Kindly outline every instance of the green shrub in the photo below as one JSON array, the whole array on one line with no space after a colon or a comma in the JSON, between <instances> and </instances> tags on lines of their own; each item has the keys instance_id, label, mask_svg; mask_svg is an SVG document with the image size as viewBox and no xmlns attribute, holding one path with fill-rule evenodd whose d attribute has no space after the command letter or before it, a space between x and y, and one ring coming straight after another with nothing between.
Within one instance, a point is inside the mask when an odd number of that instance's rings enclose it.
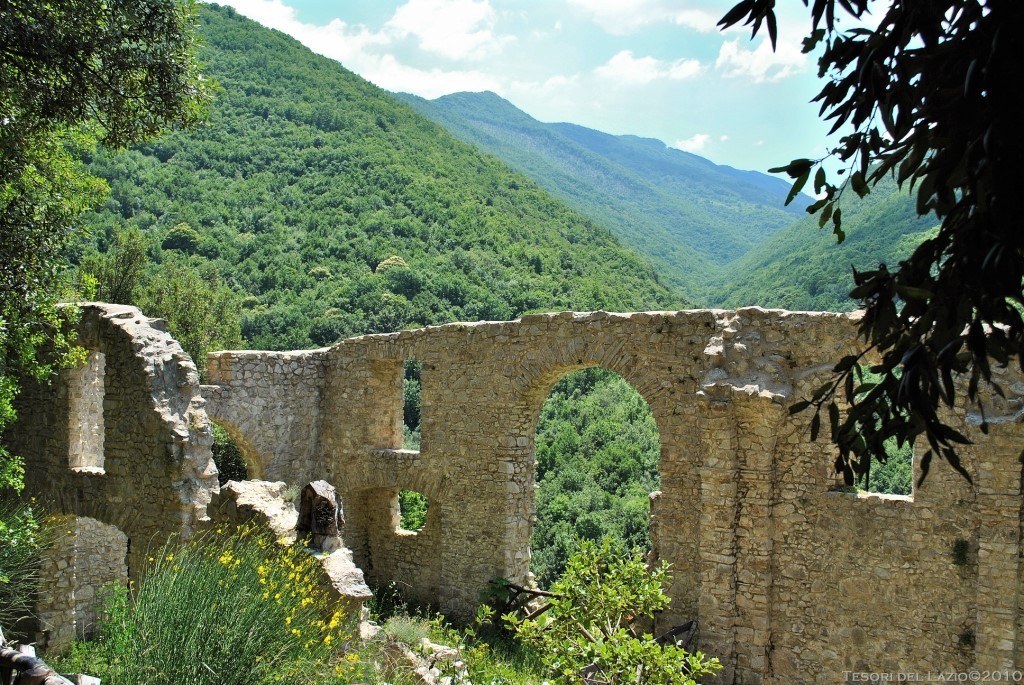
<instances>
[{"instance_id":1,"label":"green shrub","mask_svg":"<svg viewBox=\"0 0 1024 685\"><path fill-rule=\"evenodd\" d=\"M265 683L342 683L358 676L361 666L353 644L354 628L339 611L330 612L327 593L317 584L318 562L301 548L280 546L267 532L246 528L231 536L204 534L180 544L169 544L149 559L152 564L136 591L115 591L94 652L90 654L93 669L104 663L104 672L94 673L111 685L146 685L188 683L195 685L261 685Z\"/></svg>"},{"instance_id":2,"label":"green shrub","mask_svg":"<svg viewBox=\"0 0 1024 685\"><path fill-rule=\"evenodd\" d=\"M190 254L195 252L200 241L200 236L198 232L187 224L180 223L170 229L162 242L162 248L170 250L175 250Z\"/></svg>"},{"instance_id":3,"label":"green shrub","mask_svg":"<svg viewBox=\"0 0 1024 685\"><path fill-rule=\"evenodd\" d=\"M532 619L525 619L509 614L504 619L523 641L537 650L551 677L557 682L574 685L580 682L583 668L596 668L593 678L609 685L623 683L662 685L695 685L695 678L713 674L721 668L716 658L709 658L699 652L691 654L673 644L659 646L649 635L633 636L634 622L638 617L650 616L668 606L669 599L662 589L667 580L667 563L650 572L639 549L629 553L606 537L600 545L588 540L579 540L579 550L569 560L564 573L553 585L549 610Z\"/></svg>"}]
</instances>

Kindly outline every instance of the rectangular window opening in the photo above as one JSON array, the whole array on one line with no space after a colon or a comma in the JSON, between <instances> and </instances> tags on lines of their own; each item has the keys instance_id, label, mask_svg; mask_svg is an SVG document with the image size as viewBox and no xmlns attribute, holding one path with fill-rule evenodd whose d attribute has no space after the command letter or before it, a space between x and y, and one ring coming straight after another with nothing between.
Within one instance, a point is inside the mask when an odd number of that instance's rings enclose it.
<instances>
[{"instance_id":1,"label":"rectangular window opening","mask_svg":"<svg viewBox=\"0 0 1024 685\"><path fill-rule=\"evenodd\" d=\"M104 422L103 407L105 391L105 355L97 351L90 351L83 366L71 370L67 372L69 403L69 467L74 471L86 473L104 474Z\"/></svg>"}]
</instances>

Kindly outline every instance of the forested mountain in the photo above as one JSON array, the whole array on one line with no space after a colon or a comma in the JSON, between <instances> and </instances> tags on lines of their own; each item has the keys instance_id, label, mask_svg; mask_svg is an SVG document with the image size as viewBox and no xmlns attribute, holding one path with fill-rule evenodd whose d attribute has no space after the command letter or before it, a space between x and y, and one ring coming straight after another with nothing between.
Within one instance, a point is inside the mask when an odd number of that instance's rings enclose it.
<instances>
[{"instance_id":1,"label":"forested mountain","mask_svg":"<svg viewBox=\"0 0 1024 685\"><path fill-rule=\"evenodd\" d=\"M718 283L709 284L706 298L712 306L733 307L752 305L800 310L850 311L856 308L858 302L848 299L848 293L853 287L852 266L862 271L878 268L879 262L894 265L906 256L931 233L937 224L933 217L918 217L913 199L905 193L898 192L892 180L878 184L866 198L858 198L851 192L846 194L842 206L845 241L837 245L829 224L823 229L818 228L817 218L809 216L779 232L765 243L730 265L728 276Z\"/></svg>"},{"instance_id":2,"label":"forested mountain","mask_svg":"<svg viewBox=\"0 0 1024 685\"><path fill-rule=\"evenodd\" d=\"M615 136L572 124L539 122L492 92L452 94L430 101L403 93L401 98L460 138L494 154L585 215L606 226L628 244L652 259L665 278L688 293L698 290L723 265L739 257L803 215L811 198L801 195L788 208L783 205L790 186L782 180L762 174L717 165L702 157L666 146L662 141L631 136Z\"/></svg>"},{"instance_id":3,"label":"forested mountain","mask_svg":"<svg viewBox=\"0 0 1024 685\"><path fill-rule=\"evenodd\" d=\"M87 259L90 250L108 251L118 232L139 228L150 262L143 271L142 288L168 263L197 273L240 295L244 343L270 349L321 346L350 335L459 320L509 319L531 310L589 309L632 310L680 307L683 297L660 282L648 262L623 247L607 230L566 207L525 177L463 143L388 94L281 33L268 30L224 7L201 6L202 62L221 88L207 125L197 130L176 132L124 154L99 153L89 160L90 171L109 180L112 193L104 208L88 217L94 243L81 245L73 260Z\"/></svg>"},{"instance_id":4,"label":"forested mountain","mask_svg":"<svg viewBox=\"0 0 1024 685\"><path fill-rule=\"evenodd\" d=\"M83 293L142 306L147 313L168 318L171 331L201 365L206 349L243 345L263 349L292 349L326 345L347 336L462 320L507 319L535 310L646 310L721 303L821 308L852 247L863 244L863 255L890 254L892 234L909 246L922 228L913 222L891 223L909 204L878 191L861 210L847 209L848 244L837 251L829 234L792 221L800 208L781 209L788 185L774 178L730 169L641 138L608 135L567 124L541 125L494 96L468 97L464 107L482 109L489 102L516 126L495 126L489 135L509 138L522 152L521 173L460 140L401 101L285 36L217 6L203 5L199 13L206 71L221 87L207 124L196 130L175 132L123 154L96 153L87 160L91 172L108 180L112 191L106 205L86 217L92 233L71 254ZM635 544L646 544L646 494L657 485L658 431L643 400L621 379L606 371L588 370L564 379L554 388L538 422L538 514L534 542L536 570L545 583L557 575L577 533L594 539L608 533ZM622 245L620 240L646 250L659 268ZM564 202L542 189L557 180ZM413 403L417 398L415 370L406 385ZM798 288L810 288L818 300L800 300Z\"/></svg>"}]
</instances>

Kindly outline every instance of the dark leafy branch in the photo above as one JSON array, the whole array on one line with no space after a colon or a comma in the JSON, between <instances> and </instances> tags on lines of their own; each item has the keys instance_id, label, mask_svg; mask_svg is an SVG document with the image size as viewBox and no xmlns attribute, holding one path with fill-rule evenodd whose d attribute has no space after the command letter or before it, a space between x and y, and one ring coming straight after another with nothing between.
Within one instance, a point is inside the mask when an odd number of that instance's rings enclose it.
<instances>
[{"instance_id":1,"label":"dark leafy branch","mask_svg":"<svg viewBox=\"0 0 1024 685\"><path fill-rule=\"evenodd\" d=\"M858 19L868 13L868 0L808 0L812 23L803 51L820 50L819 75L827 80L816 98L823 118L832 122L832 132L847 131L828 155L842 163L849 180L830 183L820 160L798 159L776 170L794 178L792 198L811 179L820 199L807 210L819 214L819 226L830 222L840 243L844 237L839 199L848 187L861 197L886 176L916 191L917 212L941 220L939 231L896 267L857 272L851 297L862 301L866 310L859 332L882 360L871 368L881 379L864 384L856 360L844 359L836 368L837 378L796 409L815 408L814 427L820 425L820 412L827 408L833 440L841 450L836 466L849 482L868 473L872 456L885 461L884 443L894 437L901 445L924 437L929 447L922 461L923 474L936 454L966 476L955 449L968 439L940 419L939 406L953 406L960 395L978 406L982 380L998 394L1002 391L992 380L992 367L1020 360L1024 334L1022 282L1024 275L1024 237L1020 229L1016 182L1024 155L1018 120L1024 104L1021 27L1024 5L1010 0L893 1L874 28L838 29L837 10ZM750 24L755 35L764 24L774 45L774 0L744 0L727 13L719 25ZM851 406L841 418L837 403L840 397ZM966 390L954 380L962 374L968 379Z\"/></svg>"}]
</instances>

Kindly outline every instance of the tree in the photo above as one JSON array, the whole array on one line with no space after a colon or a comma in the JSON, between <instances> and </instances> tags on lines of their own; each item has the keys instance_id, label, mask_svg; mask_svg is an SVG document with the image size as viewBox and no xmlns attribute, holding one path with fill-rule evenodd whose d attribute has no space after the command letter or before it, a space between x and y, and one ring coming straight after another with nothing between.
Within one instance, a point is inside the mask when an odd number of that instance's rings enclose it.
<instances>
[{"instance_id":1,"label":"tree","mask_svg":"<svg viewBox=\"0 0 1024 685\"><path fill-rule=\"evenodd\" d=\"M196 40L193 29L193 2L172 0L103 3L85 0L54 3L31 0L24 2L0 1L0 431L13 420L12 402L24 377L47 378L56 363L73 363L71 341L62 334L55 306L60 294L61 252L74 232L76 217L103 197L105 183L84 173L78 160L98 142L115 149L150 138L169 126L195 124L203 115L213 87L201 77L195 56ZM18 462L0 447L0 487L19 487Z\"/></svg>"},{"instance_id":2,"label":"tree","mask_svg":"<svg viewBox=\"0 0 1024 685\"><path fill-rule=\"evenodd\" d=\"M807 209L819 213L819 226L830 223L840 243L844 237L838 199L849 190L862 197L884 177L893 176L901 187L915 188L918 214L934 213L941 222L940 230L894 269L883 264L873 271L856 272L852 297L863 301L866 312L859 329L868 349L838 362L833 380L792 410L813 408L812 433L816 436L822 410L827 410L832 438L839 448L836 467L849 483L869 476L872 455L885 462L885 441L894 437L901 447L923 436L929 447L922 460L922 479L936 454L968 479L954 447L968 440L938 417L940 405L954 406L959 394L980 407L979 389L983 380L998 394L1003 390L992 380L992 364L1020 363L1024 334L1022 279L1024 275L1024 238L1015 195L1024 149L1018 121L1024 102L1019 74L1024 73L1024 40L1021 36L1024 4L1013 0L892 0L874 30L860 26L839 30L840 14L862 17L868 10L869 0L815 0L810 8L812 28L803 45L806 53L820 48L819 75L828 79L817 96L821 116L834 122L832 132L849 130L825 159L797 159L778 169L793 178L792 199L814 174L813 189L821 198ZM750 25L754 36L765 26L774 47L776 37L775 0L742 0L723 17L719 26ZM830 156L842 163L847 182L832 184L821 163ZM877 382L864 378L862 361L877 353L882 360L869 369L882 375ZM967 389L960 389L954 376L968 374ZM844 417L838 409L840 400L850 406Z\"/></svg>"},{"instance_id":3,"label":"tree","mask_svg":"<svg viewBox=\"0 0 1024 685\"><path fill-rule=\"evenodd\" d=\"M201 375L205 374L207 355L210 350L238 348L241 344L240 297L222 283L216 271L208 271L204 276L178 260L168 259L144 287L136 304L148 315L167 319L169 331L195 363Z\"/></svg>"},{"instance_id":4,"label":"tree","mask_svg":"<svg viewBox=\"0 0 1024 685\"><path fill-rule=\"evenodd\" d=\"M123 304L134 304L137 290L148 262L147 252L147 242L141 231L135 227L129 227L124 230L116 230L110 246L106 254L95 254L87 256L78 268L79 280L83 281L81 290L89 290L85 287L87 282L94 286L95 299L104 302Z\"/></svg>"}]
</instances>

